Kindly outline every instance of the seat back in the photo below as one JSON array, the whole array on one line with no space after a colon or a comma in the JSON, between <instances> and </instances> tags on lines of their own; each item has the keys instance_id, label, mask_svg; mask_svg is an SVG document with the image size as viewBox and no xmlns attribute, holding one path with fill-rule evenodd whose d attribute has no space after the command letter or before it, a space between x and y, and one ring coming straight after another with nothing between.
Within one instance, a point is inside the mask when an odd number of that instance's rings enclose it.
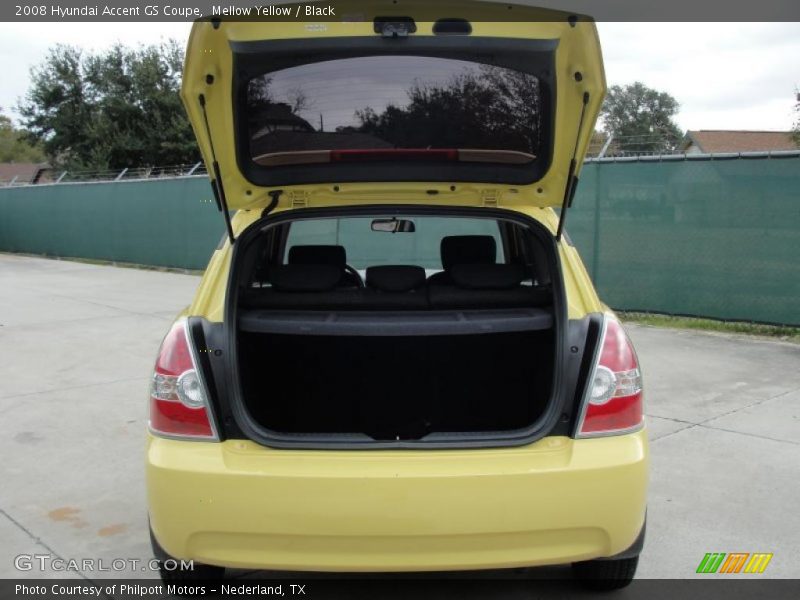
<instances>
[{"instance_id":1,"label":"seat back","mask_svg":"<svg viewBox=\"0 0 800 600\"><path fill-rule=\"evenodd\" d=\"M290 247L287 261L289 265L331 265L343 268L346 264L346 251L343 246L335 245L299 245Z\"/></svg>"},{"instance_id":2,"label":"seat back","mask_svg":"<svg viewBox=\"0 0 800 600\"><path fill-rule=\"evenodd\" d=\"M443 269L448 272L456 264L492 264L496 262L496 243L494 237L487 235L460 235L458 236L447 236L442 239L440 245L440 250Z\"/></svg>"},{"instance_id":3,"label":"seat back","mask_svg":"<svg viewBox=\"0 0 800 600\"><path fill-rule=\"evenodd\" d=\"M426 274L424 268L418 266L404 265L387 265L381 266L368 267L366 273L366 288L364 292L364 304L367 309L400 310L424 310L428 308L428 302L425 288L426 280Z\"/></svg>"},{"instance_id":4,"label":"seat back","mask_svg":"<svg viewBox=\"0 0 800 600\"><path fill-rule=\"evenodd\" d=\"M430 306L434 309L475 309L516 308L547 305L550 301L550 293L548 289L521 284L527 277L525 270L522 266L513 264L462 264L452 266L449 273L452 283L430 282L428 293Z\"/></svg>"},{"instance_id":5,"label":"seat back","mask_svg":"<svg viewBox=\"0 0 800 600\"><path fill-rule=\"evenodd\" d=\"M453 285L450 272L453 266L461 264L494 264L496 260L497 249L494 237L486 235L460 235L456 236L445 236L440 243L440 252L443 271L431 275L428 279L430 283Z\"/></svg>"},{"instance_id":6,"label":"seat back","mask_svg":"<svg viewBox=\"0 0 800 600\"><path fill-rule=\"evenodd\" d=\"M356 275L345 270L347 263L346 249L342 246L338 245L300 245L289 248L288 261L288 265L326 265L338 267L341 273L338 285L341 287L360 287L361 283Z\"/></svg>"}]
</instances>

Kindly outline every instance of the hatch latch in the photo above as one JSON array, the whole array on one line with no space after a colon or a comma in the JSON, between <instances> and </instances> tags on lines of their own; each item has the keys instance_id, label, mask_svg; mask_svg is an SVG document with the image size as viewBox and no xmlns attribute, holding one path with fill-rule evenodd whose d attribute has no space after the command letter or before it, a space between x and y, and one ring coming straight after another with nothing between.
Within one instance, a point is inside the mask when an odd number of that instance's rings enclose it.
<instances>
[{"instance_id":1,"label":"hatch latch","mask_svg":"<svg viewBox=\"0 0 800 600\"><path fill-rule=\"evenodd\" d=\"M500 195L498 189L482 189L481 192L481 205L488 208L497 208Z\"/></svg>"},{"instance_id":2,"label":"hatch latch","mask_svg":"<svg viewBox=\"0 0 800 600\"><path fill-rule=\"evenodd\" d=\"M308 204L308 192L295 190L288 193L288 197L290 205L292 209L301 208L305 208Z\"/></svg>"}]
</instances>

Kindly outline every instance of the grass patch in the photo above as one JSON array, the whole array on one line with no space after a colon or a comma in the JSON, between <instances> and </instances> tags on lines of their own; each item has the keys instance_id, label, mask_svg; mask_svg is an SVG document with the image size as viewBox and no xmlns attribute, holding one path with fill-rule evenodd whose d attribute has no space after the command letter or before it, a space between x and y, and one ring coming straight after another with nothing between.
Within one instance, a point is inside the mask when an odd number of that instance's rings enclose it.
<instances>
[{"instance_id":1,"label":"grass patch","mask_svg":"<svg viewBox=\"0 0 800 600\"><path fill-rule=\"evenodd\" d=\"M800 327L783 326L744 322L738 322L720 321L711 319L637 312L630 312L618 311L618 315L625 322L630 322L659 327L697 330L750 335L773 338L796 343L800 343Z\"/></svg>"}]
</instances>

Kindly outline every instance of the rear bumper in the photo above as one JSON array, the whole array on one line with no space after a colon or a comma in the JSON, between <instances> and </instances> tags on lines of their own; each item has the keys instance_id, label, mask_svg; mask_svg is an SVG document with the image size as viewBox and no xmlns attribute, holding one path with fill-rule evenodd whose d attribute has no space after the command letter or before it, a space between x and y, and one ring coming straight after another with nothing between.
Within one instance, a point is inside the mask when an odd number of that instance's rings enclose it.
<instances>
[{"instance_id":1,"label":"rear bumper","mask_svg":"<svg viewBox=\"0 0 800 600\"><path fill-rule=\"evenodd\" d=\"M147 485L151 527L161 546L173 557L228 567L291 570L338 571L409 571L476 569L544 565L611 556L627 550L635 541L644 523L648 469L646 432L586 440L553 437L519 448L445 451L329 451L274 450L241 440L218 443L185 442L149 437L147 447Z\"/></svg>"}]
</instances>

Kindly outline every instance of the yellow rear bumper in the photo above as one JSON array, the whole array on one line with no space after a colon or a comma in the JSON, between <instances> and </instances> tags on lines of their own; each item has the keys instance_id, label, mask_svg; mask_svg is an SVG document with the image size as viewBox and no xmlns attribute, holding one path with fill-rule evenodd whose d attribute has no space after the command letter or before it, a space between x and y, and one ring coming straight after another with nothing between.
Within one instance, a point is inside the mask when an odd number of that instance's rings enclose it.
<instances>
[{"instance_id":1,"label":"yellow rear bumper","mask_svg":"<svg viewBox=\"0 0 800 600\"><path fill-rule=\"evenodd\" d=\"M555 564L613 555L630 547L644 522L647 480L647 439L644 431L629 435L585 440L551 436L529 446L504 449L440 451L308 451L268 449L251 442L234 440L221 443L185 442L149 437L147 447L147 484L151 526L159 543L171 556L216 565L241 568L330 571L406 571L496 568Z\"/></svg>"}]
</instances>

